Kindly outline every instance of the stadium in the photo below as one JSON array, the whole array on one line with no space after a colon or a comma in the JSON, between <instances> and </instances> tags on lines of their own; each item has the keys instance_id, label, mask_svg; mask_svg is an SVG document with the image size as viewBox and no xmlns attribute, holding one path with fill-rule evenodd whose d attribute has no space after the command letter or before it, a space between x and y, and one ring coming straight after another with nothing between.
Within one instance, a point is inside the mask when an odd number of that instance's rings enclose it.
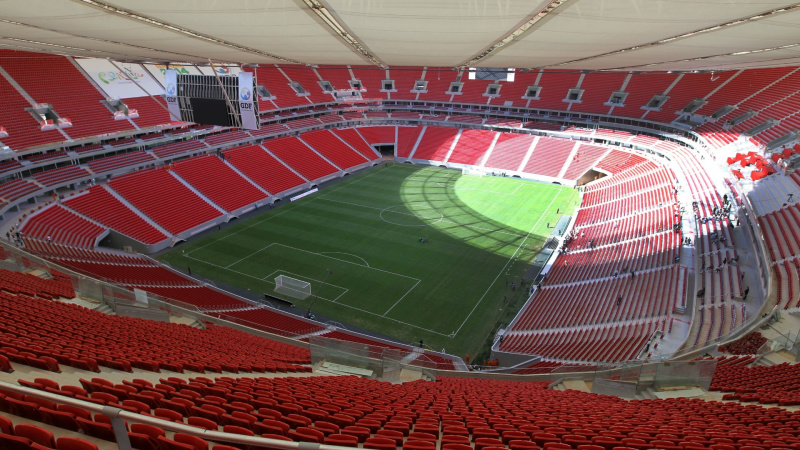
<instances>
[{"instance_id":1,"label":"stadium","mask_svg":"<svg viewBox=\"0 0 800 450\"><path fill-rule=\"evenodd\" d=\"M0 450L169 450L294 449L460 450L799 449L800 445L798 339L800 327L800 38L800 4L775 1L553 0L522 2L279 0L268 2L41 0L4 0L0 15Z\"/></svg>"}]
</instances>

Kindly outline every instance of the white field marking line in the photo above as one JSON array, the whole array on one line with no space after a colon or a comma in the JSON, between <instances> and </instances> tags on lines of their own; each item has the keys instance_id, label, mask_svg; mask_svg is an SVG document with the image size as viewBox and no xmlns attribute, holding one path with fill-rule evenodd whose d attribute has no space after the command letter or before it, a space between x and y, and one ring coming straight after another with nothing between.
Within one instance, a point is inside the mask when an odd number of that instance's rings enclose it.
<instances>
[{"instance_id":1,"label":"white field marking line","mask_svg":"<svg viewBox=\"0 0 800 450\"><path fill-rule=\"evenodd\" d=\"M395 205L393 206L387 207L380 210L379 217L385 222L389 223L393 225L409 227L422 227L435 224L443 220L444 220L444 214L438 209L431 206L425 209L436 211L441 215L437 219L422 217L414 213L408 213L397 211L393 211L390 209L399 206L406 206L404 205ZM396 213L396 214L412 216L422 220L433 220L433 222L428 223L424 223L417 225L406 225L392 222L388 220L383 217L383 213L387 211L391 213Z\"/></svg>"},{"instance_id":2,"label":"white field marking line","mask_svg":"<svg viewBox=\"0 0 800 450\"><path fill-rule=\"evenodd\" d=\"M365 259L356 255L351 253L341 252L319 252L320 255L331 254L339 254L352 256L359 259L363 262L366 267L371 268L371 267Z\"/></svg>"},{"instance_id":3,"label":"white field marking line","mask_svg":"<svg viewBox=\"0 0 800 450\"><path fill-rule=\"evenodd\" d=\"M519 252L520 250L536 227L538 226L542 218L545 214L543 213L531 229L501 270L489 286L481 297L476 303L465 319L456 331L450 337L455 337L460 331L480 304L511 262ZM557 199L561 192L561 189L550 202L544 212L549 211L551 204Z\"/></svg>"},{"instance_id":4,"label":"white field marking line","mask_svg":"<svg viewBox=\"0 0 800 450\"><path fill-rule=\"evenodd\" d=\"M387 314L409 294L419 283L419 281L416 282L414 286L412 286L409 290L388 309L381 317L386 317Z\"/></svg>"},{"instance_id":5,"label":"white field marking line","mask_svg":"<svg viewBox=\"0 0 800 450\"><path fill-rule=\"evenodd\" d=\"M194 252L202 249L210 245L218 242L229 237L233 236L258 225L266 221L279 216L289 211L291 209L286 209L273 214L266 214L264 219L252 222L254 223L234 232L228 233L215 240L194 249L189 252L185 253L185 255L189 255ZM385 170L391 166L385 166L379 169L378 169L373 172L355 180L356 181L339 183L340 184L325 193L326 195L336 191L344 187L352 185L372 176ZM320 196L313 196L307 203L323 197L324 195Z\"/></svg>"},{"instance_id":6,"label":"white field marking line","mask_svg":"<svg viewBox=\"0 0 800 450\"><path fill-rule=\"evenodd\" d=\"M517 237L524 237L523 235L509 232L498 229L491 229L475 225L463 224L447 219L441 219L436 222L450 223L462 227L472 228L493 233L499 233ZM327 199L323 199L326 201L346 204L359 207L381 211L383 211L388 208L381 208L353 203L339 200ZM425 220L434 220L430 219L421 218L415 214L396 211L392 211L393 213L412 216ZM391 224L392 223L382 219L386 222Z\"/></svg>"},{"instance_id":7,"label":"white field marking line","mask_svg":"<svg viewBox=\"0 0 800 450\"><path fill-rule=\"evenodd\" d=\"M218 265L208 261L190 256L187 254L184 256L189 259L197 261L201 263L216 267L220 269L225 270L236 273L263 282L269 282L253 275L248 274L225 267ZM349 289L339 286L335 286L340 289L345 289L345 294ZM323 297L318 297L324 300L331 301L330 299L326 299ZM343 294L342 294L336 298L338 300ZM275 284L273 281L271 284Z\"/></svg>"},{"instance_id":8,"label":"white field marking line","mask_svg":"<svg viewBox=\"0 0 800 450\"><path fill-rule=\"evenodd\" d=\"M353 306L343 303L338 303L336 302L342 295L333 300L322 297L317 297L320 299L326 301L335 303L340 306L346 307L355 310L374 316L424 331L445 337L452 337L452 335L447 335L443 333L396 319L391 318ZM253 276L229 269L226 269L209 262L195 258L188 257L199 262L207 264L247 276L254 278ZM279 270L273 271L271 275L281 270ZM417 283L419 283L419 279Z\"/></svg>"}]
</instances>

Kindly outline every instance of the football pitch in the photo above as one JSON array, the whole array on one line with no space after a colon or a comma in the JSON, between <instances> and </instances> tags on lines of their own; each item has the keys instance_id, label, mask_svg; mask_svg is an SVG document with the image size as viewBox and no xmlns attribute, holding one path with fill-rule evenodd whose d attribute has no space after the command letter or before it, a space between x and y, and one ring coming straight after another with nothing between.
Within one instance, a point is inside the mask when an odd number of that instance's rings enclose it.
<instances>
[{"instance_id":1,"label":"football pitch","mask_svg":"<svg viewBox=\"0 0 800 450\"><path fill-rule=\"evenodd\" d=\"M525 289L520 289L520 283L533 260L562 214L572 214L579 196L572 188L511 178L465 175L449 169L394 164L369 169L303 198L184 245L161 256L162 260L178 268L190 266L193 273L252 291L288 299L304 312L313 300L312 312L346 325L351 324L410 343L424 342L431 348L461 355L477 353L499 321L506 325L527 298ZM275 293L275 277L282 275L309 282L312 295L302 301Z\"/></svg>"}]
</instances>

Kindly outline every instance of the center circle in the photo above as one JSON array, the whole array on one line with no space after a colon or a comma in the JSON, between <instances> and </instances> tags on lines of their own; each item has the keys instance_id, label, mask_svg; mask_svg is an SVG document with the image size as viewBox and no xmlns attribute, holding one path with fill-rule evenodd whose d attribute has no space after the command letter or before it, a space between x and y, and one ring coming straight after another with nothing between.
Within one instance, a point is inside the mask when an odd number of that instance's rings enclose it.
<instances>
[{"instance_id":1,"label":"center circle","mask_svg":"<svg viewBox=\"0 0 800 450\"><path fill-rule=\"evenodd\" d=\"M444 217L442 212L435 208L424 202L416 202L388 207L381 210L380 215L381 219L385 222L401 226L416 227L428 226L440 222Z\"/></svg>"}]
</instances>

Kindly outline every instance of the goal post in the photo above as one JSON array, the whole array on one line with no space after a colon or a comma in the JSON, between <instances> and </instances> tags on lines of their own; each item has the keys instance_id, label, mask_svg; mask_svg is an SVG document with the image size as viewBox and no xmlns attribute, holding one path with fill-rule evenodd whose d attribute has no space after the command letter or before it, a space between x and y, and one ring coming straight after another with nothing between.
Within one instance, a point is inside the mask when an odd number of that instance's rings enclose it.
<instances>
[{"instance_id":1,"label":"goal post","mask_svg":"<svg viewBox=\"0 0 800 450\"><path fill-rule=\"evenodd\" d=\"M311 295L311 283L284 275L279 275L274 279L275 283L275 292L289 296L298 299L305 299Z\"/></svg>"},{"instance_id":2,"label":"goal post","mask_svg":"<svg viewBox=\"0 0 800 450\"><path fill-rule=\"evenodd\" d=\"M476 166L465 166L463 167L462 168L462 175L471 175L475 176L482 177L484 176L486 172L485 168L480 167Z\"/></svg>"}]
</instances>

